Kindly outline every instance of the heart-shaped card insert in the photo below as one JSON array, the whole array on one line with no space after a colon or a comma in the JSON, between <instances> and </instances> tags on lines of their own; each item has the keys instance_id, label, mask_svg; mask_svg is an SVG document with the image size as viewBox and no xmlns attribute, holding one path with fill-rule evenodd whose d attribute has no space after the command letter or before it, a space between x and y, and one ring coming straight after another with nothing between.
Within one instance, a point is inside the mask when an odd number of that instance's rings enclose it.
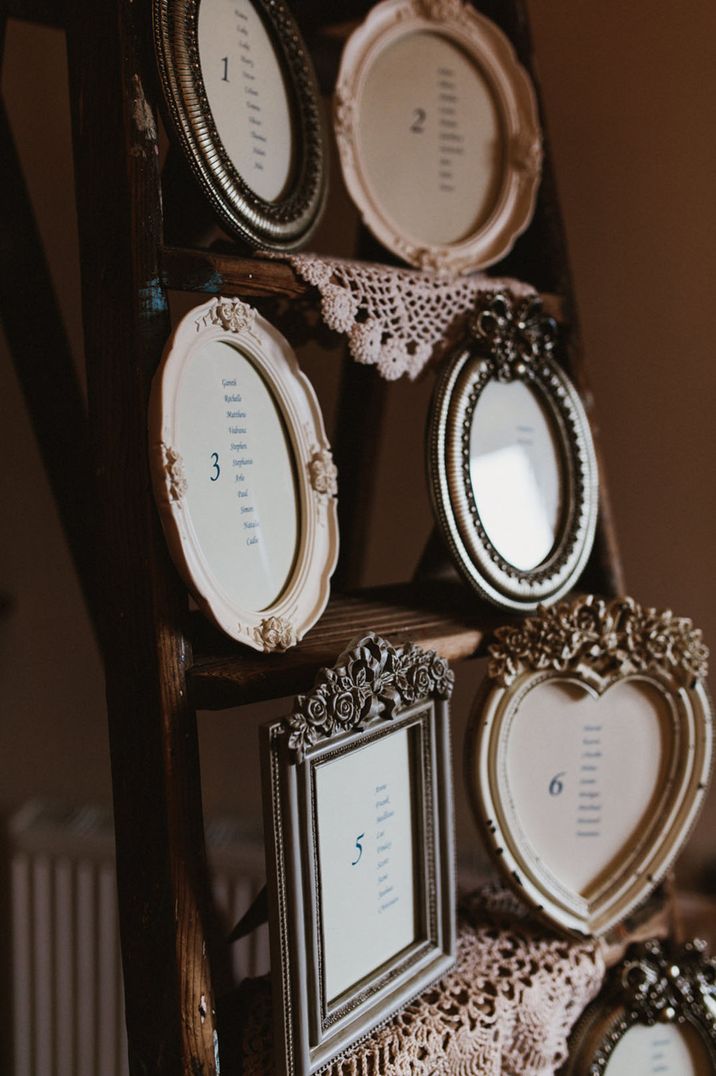
<instances>
[{"instance_id":1,"label":"heart-shaped card insert","mask_svg":"<svg viewBox=\"0 0 716 1076\"><path fill-rule=\"evenodd\" d=\"M673 724L668 702L655 686L641 680L619 680L600 696L572 681L552 679L533 688L523 697L511 722L503 760L508 796L516 820L536 860L562 887L586 899L613 873L653 819L666 780L672 748Z\"/></svg>"}]
</instances>

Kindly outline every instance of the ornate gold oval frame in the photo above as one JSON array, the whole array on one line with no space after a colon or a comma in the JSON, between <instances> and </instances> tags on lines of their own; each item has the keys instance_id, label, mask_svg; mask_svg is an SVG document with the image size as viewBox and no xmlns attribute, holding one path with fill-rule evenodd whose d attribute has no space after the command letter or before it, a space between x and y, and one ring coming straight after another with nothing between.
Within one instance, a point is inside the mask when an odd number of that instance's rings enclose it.
<instances>
[{"instance_id":1,"label":"ornate gold oval frame","mask_svg":"<svg viewBox=\"0 0 716 1076\"><path fill-rule=\"evenodd\" d=\"M328 153L317 84L312 64L296 22L284 0L251 0L270 37L287 83L296 131L297 160L289 190L275 202L259 198L238 172L223 145L212 116L203 81L198 46L198 19L201 0L152 0L154 44L170 128L174 131L194 174L224 227L236 237L254 247L293 251L306 242L317 223L324 206L327 189Z\"/></svg>"},{"instance_id":2,"label":"ornate gold oval frame","mask_svg":"<svg viewBox=\"0 0 716 1076\"><path fill-rule=\"evenodd\" d=\"M532 218L541 171L542 151L537 102L530 78L518 61L511 43L498 27L461 0L381 0L349 38L342 57L335 94L334 123L345 183L368 228L384 246L412 265L423 268L465 272L493 264L506 255ZM505 149L504 172L497 202L487 220L463 240L443 245L422 244L409 235L401 234L372 193L359 150L358 132L363 88L375 57L404 34L438 32L470 55L489 82L501 116Z\"/></svg>"},{"instance_id":3,"label":"ornate gold oval frame","mask_svg":"<svg viewBox=\"0 0 716 1076\"><path fill-rule=\"evenodd\" d=\"M337 491L336 472L316 395L287 341L255 309L237 299L216 298L190 311L179 323L169 341L152 386L149 415L150 462L155 494L168 544L176 566L205 614L232 638L259 651L285 650L297 643L322 614L329 597L331 576L338 556ZM218 588L198 541L186 504L186 479L175 433L175 401L184 368L208 342L217 340L231 344L250 360L267 385L281 413L292 449L300 509L300 532L293 570L285 589L274 603L262 610L237 606Z\"/></svg>"},{"instance_id":4,"label":"ornate gold oval frame","mask_svg":"<svg viewBox=\"0 0 716 1076\"><path fill-rule=\"evenodd\" d=\"M474 815L487 840L490 852L516 892L556 926L589 935L603 935L641 903L662 879L688 838L703 802L711 771L713 707L704 681L708 652L690 621L642 607L628 597L607 603L590 596L542 610L514 627L498 629L485 685L475 704L468 731L465 758L465 776ZM583 895L572 890L551 872L527 840L510 792L504 763L512 721L527 693L548 681L572 684L595 697L603 696L613 684L629 680L647 683L667 702L671 725L671 752L655 809L606 873Z\"/></svg>"},{"instance_id":5,"label":"ornate gold oval frame","mask_svg":"<svg viewBox=\"0 0 716 1076\"><path fill-rule=\"evenodd\" d=\"M570 1036L568 1061L560 1071L561 1076L602 1076L617 1046L627 1032L636 1025L652 1026L675 1023L694 1028L712 1068L716 1072L716 960L707 956L705 941L695 940L683 946L654 940L630 948L625 960L611 972L603 992L587 1007Z\"/></svg>"},{"instance_id":6,"label":"ornate gold oval frame","mask_svg":"<svg viewBox=\"0 0 716 1076\"><path fill-rule=\"evenodd\" d=\"M544 317L539 297L515 300L505 292L484 296L473 318L469 340L449 359L436 387L428 422L427 441L428 482L436 519L460 572L481 596L504 608L523 612L557 600L575 585L587 562L593 545L598 511L598 473L589 422L575 386L552 358L556 326L552 320ZM550 555L534 569L520 570L506 560L490 541L479 515L469 474L469 447L472 418L480 394L491 379L506 381L518 379L531 387L543 405L559 445L564 484L561 526Z\"/></svg>"}]
</instances>

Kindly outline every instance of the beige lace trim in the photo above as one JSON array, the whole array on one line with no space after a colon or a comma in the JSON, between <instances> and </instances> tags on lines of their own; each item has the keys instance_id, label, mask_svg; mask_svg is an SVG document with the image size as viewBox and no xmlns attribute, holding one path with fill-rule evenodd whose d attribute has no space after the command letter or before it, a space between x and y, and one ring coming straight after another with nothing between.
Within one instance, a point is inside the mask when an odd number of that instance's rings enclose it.
<instances>
[{"instance_id":1,"label":"beige lace trim","mask_svg":"<svg viewBox=\"0 0 716 1076\"><path fill-rule=\"evenodd\" d=\"M567 1057L567 1038L575 1021L600 988L605 970L601 953L593 942L566 939L551 933L525 918L515 919L509 914L514 902L491 886L468 897L463 904L458 943L458 960L454 969L370 1037L324 1071L330 1076L544 1076L553 1072ZM249 1009L241 1045L244 1076L264 1076L272 1072L271 999L269 979L247 981L242 988L242 1004Z\"/></svg>"},{"instance_id":2,"label":"beige lace trim","mask_svg":"<svg viewBox=\"0 0 716 1076\"><path fill-rule=\"evenodd\" d=\"M372 263L350 261L311 254L281 255L302 279L319 290L321 297L321 316L327 327L348 337L350 353L357 362L375 366L382 377L392 381L404 375L414 380L431 358L436 358L459 337L467 313L474 305L478 294L507 289L518 297L535 293L533 288L516 280L492 278L482 274L447 278L433 271L417 271Z\"/></svg>"}]
</instances>

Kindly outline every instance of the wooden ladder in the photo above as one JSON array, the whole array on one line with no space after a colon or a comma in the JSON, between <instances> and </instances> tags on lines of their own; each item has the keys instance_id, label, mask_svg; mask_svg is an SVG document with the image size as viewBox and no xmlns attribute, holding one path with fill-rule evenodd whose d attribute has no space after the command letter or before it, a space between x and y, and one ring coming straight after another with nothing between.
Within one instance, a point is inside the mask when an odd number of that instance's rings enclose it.
<instances>
[{"instance_id":1,"label":"wooden ladder","mask_svg":"<svg viewBox=\"0 0 716 1076\"><path fill-rule=\"evenodd\" d=\"M187 610L187 594L170 560L150 490L145 422L150 384L170 332L168 292L309 299L314 293L284 264L165 240L165 223L175 207L160 175L158 94L148 0L6 0L8 15L65 26L68 41L89 403L89 451L82 439L84 417L67 361L57 379L67 388L62 427L78 434L62 451L93 461L86 481L96 503L98 570L95 576L87 552L86 503L78 504L76 484L57 481L54 488L92 608L96 609L105 662L113 781L122 951L131 1073L207 1075L216 1071L217 1031L212 973L211 909L204 843L196 712L293 694L309 687L319 666L332 662L347 642L363 629L437 648L454 662L483 654L491 629L506 618L460 588L458 595L422 578L397 586L335 595L319 623L299 646L280 656L245 651ZM352 585L359 579L375 447L385 405L385 386L374 373L345 360L334 449L342 480L340 507L342 554L336 581ZM565 363L593 419L592 402L584 370L563 232L547 142L543 179L535 218L510 255L492 271L525 279L557 299L565 326ZM358 0L296 2L297 17L328 83L336 66L321 25L328 17L337 24L361 18L370 4ZM602 467L600 521L594 550L580 587L610 596L623 590ZM485 0L476 6L506 32L534 79L528 26L522 0ZM38 349L69 358L60 336L28 344L26 322L10 342L33 410L43 411L32 360ZM28 214L15 246L26 253L35 280L43 259L39 242L26 243L34 223ZM11 306L9 284L0 296L4 321ZM368 237L357 236L360 252L375 251ZM30 207L19 183L18 204Z\"/></svg>"}]
</instances>

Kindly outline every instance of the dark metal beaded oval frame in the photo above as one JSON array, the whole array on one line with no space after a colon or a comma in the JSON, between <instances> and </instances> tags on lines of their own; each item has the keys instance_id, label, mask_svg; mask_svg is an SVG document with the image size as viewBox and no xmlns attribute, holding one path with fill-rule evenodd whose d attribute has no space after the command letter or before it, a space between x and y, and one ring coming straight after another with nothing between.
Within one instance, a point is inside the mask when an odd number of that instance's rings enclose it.
<instances>
[{"instance_id":1,"label":"dark metal beaded oval frame","mask_svg":"<svg viewBox=\"0 0 716 1076\"><path fill-rule=\"evenodd\" d=\"M202 76L198 45L198 17L201 0L153 0L154 41L161 82L171 124L179 138L193 172L224 226L245 243L280 250L293 250L306 242L318 221L325 202L327 186L327 154L325 130L320 111L318 87L307 52L296 23L284 0L252 0L274 47L288 84L298 156L287 195L273 202L260 198L241 176L225 150L212 116Z\"/></svg>"}]
</instances>

